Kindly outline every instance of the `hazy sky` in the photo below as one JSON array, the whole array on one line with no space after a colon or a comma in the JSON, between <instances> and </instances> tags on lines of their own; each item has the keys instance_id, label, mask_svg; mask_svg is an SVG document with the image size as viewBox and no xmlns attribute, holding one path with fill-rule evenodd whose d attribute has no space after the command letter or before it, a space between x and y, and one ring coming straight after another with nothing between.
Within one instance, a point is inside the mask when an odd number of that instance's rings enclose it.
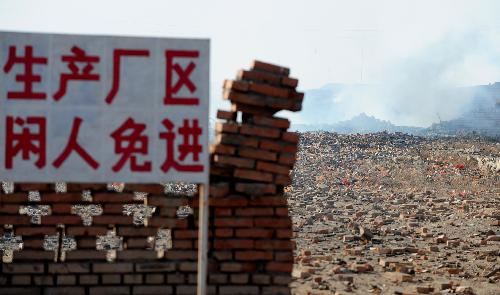
<instances>
[{"instance_id":1,"label":"hazy sky","mask_svg":"<svg viewBox=\"0 0 500 295\"><path fill-rule=\"evenodd\" d=\"M62 0L46 1L0 0L0 30L35 31L41 32L107 34L172 37L202 37L211 39L211 62L212 98L218 99L223 78L233 78L238 69L248 66L253 58L290 66L293 76L300 78L300 89L316 88L328 83L375 83L382 80L379 74L393 64L412 56L451 33L460 34L473 31L482 34L500 49L500 1L312 1L275 0L231 1L159 1L97 0L74 1ZM486 57L477 54L466 58L459 65L452 78L455 83L462 85L483 84L500 80L500 69L491 64Z\"/></svg>"}]
</instances>

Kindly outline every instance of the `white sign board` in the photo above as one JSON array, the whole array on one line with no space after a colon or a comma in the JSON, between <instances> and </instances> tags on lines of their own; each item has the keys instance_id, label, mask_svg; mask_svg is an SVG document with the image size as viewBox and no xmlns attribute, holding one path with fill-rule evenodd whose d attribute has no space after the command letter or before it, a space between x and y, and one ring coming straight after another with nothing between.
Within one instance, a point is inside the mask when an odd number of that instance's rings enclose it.
<instances>
[{"instance_id":1,"label":"white sign board","mask_svg":"<svg viewBox=\"0 0 500 295\"><path fill-rule=\"evenodd\" d=\"M209 40L93 36L0 32L0 180L23 182L102 182L155 183L170 181L186 181L194 183L207 183L209 171L208 162L209 62Z\"/></svg>"}]
</instances>

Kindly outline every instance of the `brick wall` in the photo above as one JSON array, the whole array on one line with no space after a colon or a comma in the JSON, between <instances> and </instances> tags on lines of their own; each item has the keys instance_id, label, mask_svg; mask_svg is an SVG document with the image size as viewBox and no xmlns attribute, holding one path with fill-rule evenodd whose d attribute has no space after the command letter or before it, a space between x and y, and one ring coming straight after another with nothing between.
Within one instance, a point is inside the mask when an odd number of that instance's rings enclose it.
<instances>
[{"instance_id":1,"label":"brick wall","mask_svg":"<svg viewBox=\"0 0 500 295\"><path fill-rule=\"evenodd\" d=\"M190 189L170 191L164 185L150 185L56 184L16 184L11 187L4 182L0 195L0 246L4 261L0 270L0 294L196 294L197 247L197 199L195 190ZM216 126L216 141L211 147L211 165L208 294L289 294L293 257L292 226L283 189L290 182L289 173L295 161L298 136L288 131L289 120L273 116L280 110L299 111L304 94L295 91L298 81L289 77L289 69L256 61L251 70L238 72L236 80L224 82L224 98L231 102L231 111L218 111L219 121ZM189 207L193 208L193 214L182 214Z\"/></svg>"}]
</instances>

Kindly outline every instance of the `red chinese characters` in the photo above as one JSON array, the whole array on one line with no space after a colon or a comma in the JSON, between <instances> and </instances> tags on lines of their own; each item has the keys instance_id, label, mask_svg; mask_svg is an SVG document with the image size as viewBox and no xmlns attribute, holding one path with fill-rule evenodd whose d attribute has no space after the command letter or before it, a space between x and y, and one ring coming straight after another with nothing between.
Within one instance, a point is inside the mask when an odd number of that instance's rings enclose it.
<instances>
[{"instance_id":1,"label":"red chinese characters","mask_svg":"<svg viewBox=\"0 0 500 295\"><path fill-rule=\"evenodd\" d=\"M176 95L184 85L188 89L190 93L194 93L197 88L190 78L191 75L196 67L196 65L192 60L199 57L199 51L172 50L165 51L166 63L166 94L164 100L165 105L199 105L199 98L195 97L180 97ZM180 64L174 61L175 58L190 58L191 60L186 67L182 68ZM175 84L174 82L174 71L178 78Z\"/></svg>"},{"instance_id":2,"label":"red chinese characters","mask_svg":"<svg viewBox=\"0 0 500 295\"><path fill-rule=\"evenodd\" d=\"M182 144L178 145L179 154L178 161L176 160L175 153L175 146L174 146L176 135L173 131L175 126L170 120L166 119L161 122L168 131L160 133L160 138L166 140L166 157L164 162L160 168L166 173L172 168L175 170L183 172L203 172L203 165L190 165L182 164L186 159L189 154L191 154L194 162L199 162L199 155L202 151L202 147L199 143L199 138L202 133L201 129L198 125L198 120L193 118L191 127L188 120L184 119L182 127L178 128L179 134L183 136L183 140Z\"/></svg>"},{"instance_id":3,"label":"red chinese characters","mask_svg":"<svg viewBox=\"0 0 500 295\"><path fill-rule=\"evenodd\" d=\"M71 50L74 55L67 55L62 57L62 61L68 63L68 67L72 73L65 73L61 74L60 79L60 83L58 91L53 96L56 101L60 100L66 93L68 81L73 80L99 81L100 77L99 74L91 73L95 67L92 64L100 61L100 57L96 56L87 56L85 51L77 46L73 46ZM77 63L85 63L85 66L80 70Z\"/></svg>"},{"instance_id":4,"label":"red chinese characters","mask_svg":"<svg viewBox=\"0 0 500 295\"><path fill-rule=\"evenodd\" d=\"M33 83L41 83L41 75L34 73L34 65L38 64L43 65L47 64L47 57L37 57L33 55L33 46L25 46L25 56L16 56L16 46L9 46L9 52L8 59L3 69L4 73L9 73L15 64L22 64L24 69L24 73L16 75L14 79L18 82L23 83L23 91L11 91L7 92L7 99L46 99L46 93L42 92L35 92L33 89Z\"/></svg>"},{"instance_id":5,"label":"red chinese characters","mask_svg":"<svg viewBox=\"0 0 500 295\"><path fill-rule=\"evenodd\" d=\"M13 169L13 161L17 154L21 152L23 161L30 160L30 154L34 154L38 156L38 158L34 165L40 169L46 165L46 119L42 117L28 117L24 119L19 117L15 118L9 115L6 119L5 163L5 169ZM22 130L19 134L15 132L15 125L22 128Z\"/></svg>"},{"instance_id":6,"label":"red chinese characters","mask_svg":"<svg viewBox=\"0 0 500 295\"><path fill-rule=\"evenodd\" d=\"M131 44L147 44L142 42L109 42L115 47L103 50L103 39L93 44L91 39L73 43L76 38L53 42L54 35L48 42L27 38L6 38L15 42L28 42L7 44L8 51L0 52L1 61L2 87L0 97L0 127L4 142L0 142L5 154L0 156L6 169L13 171L32 165L42 174L46 172L51 173L61 168L65 171L84 169L109 173L136 173L170 175L180 172L196 173L205 171L202 138L204 134L199 118L206 117L199 112L204 105L199 102L206 89L197 84L204 69L199 50L158 48L159 41L137 48ZM130 105L118 104L120 98L128 100L133 96L141 102ZM31 107L28 102L19 100L42 100ZM189 48L179 43L174 43L176 48ZM142 72L141 65L154 67ZM110 145L97 148L94 146L105 143ZM115 115L123 118L117 124ZM141 120L130 114L140 114ZM151 78L144 74L155 73ZM3 104L4 100L16 100ZM47 96L54 98L46 101ZM159 111L159 105L165 106ZM60 138L61 134L68 137ZM128 71L134 71L131 76ZM152 94L156 97L147 97Z\"/></svg>"},{"instance_id":7,"label":"red chinese characters","mask_svg":"<svg viewBox=\"0 0 500 295\"><path fill-rule=\"evenodd\" d=\"M112 87L105 100L107 104L111 104L119 89L120 80L121 57L127 56L132 57L149 57L149 50L136 50L118 49L113 50L113 78Z\"/></svg>"},{"instance_id":8,"label":"red chinese characters","mask_svg":"<svg viewBox=\"0 0 500 295\"><path fill-rule=\"evenodd\" d=\"M70 137L66 146L62 153L61 153L53 163L53 167L59 168L63 164L73 151L77 153L87 164L95 170L99 167L99 163L90 155L85 150L78 142L77 140L80 127L83 121L80 117L76 117L73 123L71 132Z\"/></svg>"},{"instance_id":9,"label":"red chinese characters","mask_svg":"<svg viewBox=\"0 0 500 295\"><path fill-rule=\"evenodd\" d=\"M111 168L115 172L120 171L127 161L130 160L130 167L131 171L143 172L146 171L151 171L151 161L146 161L141 164L138 163L137 154L148 155L148 137L142 134L146 128L145 124L136 123L132 118L128 118L118 129L111 134L111 136L114 140L115 149L114 150L116 154L121 154L121 159Z\"/></svg>"}]
</instances>

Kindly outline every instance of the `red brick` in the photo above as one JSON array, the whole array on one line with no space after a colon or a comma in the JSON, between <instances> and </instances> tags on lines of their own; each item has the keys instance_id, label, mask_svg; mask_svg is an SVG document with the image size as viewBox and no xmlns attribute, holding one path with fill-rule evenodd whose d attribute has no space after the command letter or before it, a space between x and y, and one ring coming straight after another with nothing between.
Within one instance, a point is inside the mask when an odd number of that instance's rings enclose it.
<instances>
[{"instance_id":1,"label":"red brick","mask_svg":"<svg viewBox=\"0 0 500 295\"><path fill-rule=\"evenodd\" d=\"M242 135L234 134L218 134L217 137L216 142L219 143L229 145L242 146L257 147L258 145L258 139L255 138Z\"/></svg>"},{"instance_id":2,"label":"red brick","mask_svg":"<svg viewBox=\"0 0 500 295\"><path fill-rule=\"evenodd\" d=\"M93 201L96 203L120 203L133 202L134 200L134 194L124 193L98 193L93 196Z\"/></svg>"},{"instance_id":3,"label":"red brick","mask_svg":"<svg viewBox=\"0 0 500 295\"><path fill-rule=\"evenodd\" d=\"M31 285L31 276L29 275L16 275L11 277L11 284L14 285Z\"/></svg>"},{"instance_id":4,"label":"red brick","mask_svg":"<svg viewBox=\"0 0 500 295\"><path fill-rule=\"evenodd\" d=\"M287 98L281 98L266 96L256 95L258 94L245 93L234 91L225 91L223 97L225 100L229 100L236 106L232 107L232 111L240 111L244 113L247 113L256 115L269 116L278 110L286 110L295 111L300 110L301 106L301 102ZM273 112L272 109L276 109ZM240 127L240 132L242 130Z\"/></svg>"},{"instance_id":5,"label":"red brick","mask_svg":"<svg viewBox=\"0 0 500 295\"><path fill-rule=\"evenodd\" d=\"M237 113L235 112L226 111L222 110L218 110L216 115L218 119L233 121L235 121L237 117Z\"/></svg>"},{"instance_id":6,"label":"red brick","mask_svg":"<svg viewBox=\"0 0 500 295\"><path fill-rule=\"evenodd\" d=\"M26 216L13 215L11 216L0 216L0 224L4 224L23 225L29 225L30 223L30 217Z\"/></svg>"},{"instance_id":7,"label":"red brick","mask_svg":"<svg viewBox=\"0 0 500 295\"><path fill-rule=\"evenodd\" d=\"M291 229L280 229L276 230L276 236L278 239L289 238L293 238L293 230Z\"/></svg>"},{"instance_id":8,"label":"red brick","mask_svg":"<svg viewBox=\"0 0 500 295\"><path fill-rule=\"evenodd\" d=\"M291 250L295 249L293 243L289 240L259 240L255 241L255 249L260 249L279 250Z\"/></svg>"},{"instance_id":9,"label":"red brick","mask_svg":"<svg viewBox=\"0 0 500 295\"><path fill-rule=\"evenodd\" d=\"M256 136L268 138L279 138L280 134L280 130L275 128L270 128L247 124L242 124L240 128L240 133L246 135Z\"/></svg>"},{"instance_id":10,"label":"red brick","mask_svg":"<svg viewBox=\"0 0 500 295\"><path fill-rule=\"evenodd\" d=\"M88 250L75 250L66 253L66 260L86 260L84 261L93 260L105 260L106 258L106 252L104 251Z\"/></svg>"},{"instance_id":11,"label":"red brick","mask_svg":"<svg viewBox=\"0 0 500 295\"><path fill-rule=\"evenodd\" d=\"M259 162L258 160L256 169L261 171L272 172L272 173L288 175L291 169L287 166L280 165L268 162L260 161Z\"/></svg>"},{"instance_id":12,"label":"red brick","mask_svg":"<svg viewBox=\"0 0 500 295\"><path fill-rule=\"evenodd\" d=\"M226 238L233 237L234 231L233 229L227 228L224 228L220 229L216 229L215 232L215 236L219 238Z\"/></svg>"},{"instance_id":13,"label":"red brick","mask_svg":"<svg viewBox=\"0 0 500 295\"><path fill-rule=\"evenodd\" d=\"M223 208L215 208L214 215L217 217L221 217L232 216L232 209L230 208L225 208L221 207Z\"/></svg>"},{"instance_id":14,"label":"red brick","mask_svg":"<svg viewBox=\"0 0 500 295\"><path fill-rule=\"evenodd\" d=\"M287 77L282 77L281 82L282 85L289 87L294 88L298 86L298 80L293 78Z\"/></svg>"},{"instance_id":15,"label":"red brick","mask_svg":"<svg viewBox=\"0 0 500 295\"><path fill-rule=\"evenodd\" d=\"M153 227L139 227L133 226L135 227L129 226L121 226L119 227L118 228L118 234L119 236L130 237L146 237L155 236L158 229Z\"/></svg>"},{"instance_id":16,"label":"red brick","mask_svg":"<svg viewBox=\"0 0 500 295\"><path fill-rule=\"evenodd\" d=\"M282 137L283 140L289 142L294 143L298 143L300 138L299 134L294 132L283 132Z\"/></svg>"},{"instance_id":17,"label":"red brick","mask_svg":"<svg viewBox=\"0 0 500 295\"><path fill-rule=\"evenodd\" d=\"M193 260L197 259L197 251L177 250L170 250L166 252L165 257L168 260Z\"/></svg>"},{"instance_id":18,"label":"red brick","mask_svg":"<svg viewBox=\"0 0 500 295\"><path fill-rule=\"evenodd\" d=\"M264 182L272 182L273 180L273 175L270 173L263 172L259 171L243 169L235 169L234 176L234 177L244 179L259 181Z\"/></svg>"},{"instance_id":19,"label":"red brick","mask_svg":"<svg viewBox=\"0 0 500 295\"><path fill-rule=\"evenodd\" d=\"M187 220L185 219L169 218L165 218L153 217L148 222L149 226L153 227L174 228L187 228L188 224Z\"/></svg>"},{"instance_id":20,"label":"red brick","mask_svg":"<svg viewBox=\"0 0 500 295\"><path fill-rule=\"evenodd\" d=\"M54 252L45 251L42 249L30 250L26 250L25 248L25 250L14 252L14 261L19 260L54 260Z\"/></svg>"},{"instance_id":21,"label":"red brick","mask_svg":"<svg viewBox=\"0 0 500 295\"><path fill-rule=\"evenodd\" d=\"M153 246L153 242L152 241L148 241L148 239L144 238L128 238L126 244L127 242L127 248L130 249L139 249L150 248Z\"/></svg>"},{"instance_id":22,"label":"red brick","mask_svg":"<svg viewBox=\"0 0 500 295\"><path fill-rule=\"evenodd\" d=\"M279 156L278 163L287 165L292 166L294 165L296 161L296 157L295 154L289 153L281 153Z\"/></svg>"},{"instance_id":23,"label":"red brick","mask_svg":"<svg viewBox=\"0 0 500 295\"><path fill-rule=\"evenodd\" d=\"M272 161L276 161L278 158L276 153L274 152L264 150L260 149L244 147L240 147L237 151L239 156L246 158L263 160ZM246 167L249 168L254 167L252 166L250 167Z\"/></svg>"},{"instance_id":24,"label":"red brick","mask_svg":"<svg viewBox=\"0 0 500 295\"><path fill-rule=\"evenodd\" d=\"M65 274L84 273L90 273L90 264L88 263L50 263L48 266L48 271L49 273L58 274Z\"/></svg>"},{"instance_id":25,"label":"red brick","mask_svg":"<svg viewBox=\"0 0 500 295\"><path fill-rule=\"evenodd\" d=\"M249 280L249 274L243 273L241 274L231 274L230 277L230 282L233 284L247 284Z\"/></svg>"},{"instance_id":26,"label":"red brick","mask_svg":"<svg viewBox=\"0 0 500 295\"><path fill-rule=\"evenodd\" d=\"M66 183L67 191L70 192L77 192L81 194L82 189L83 190L102 191L108 190L107 189L107 184L103 183Z\"/></svg>"},{"instance_id":27,"label":"red brick","mask_svg":"<svg viewBox=\"0 0 500 295\"><path fill-rule=\"evenodd\" d=\"M234 155L236 151L236 148L232 146L228 145L220 144L212 144L210 147L210 153L215 154Z\"/></svg>"},{"instance_id":28,"label":"red brick","mask_svg":"<svg viewBox=\"0 0 500 295\"><path fill-rule=\"evenodd\" d=\"M260 125L277 128L284 129L288 129L290 126L290 122L289 120L285 118L272 117L256 116L252 116L251 121L256 125Z\"/></svg>"},{"instance_id":29,"label":"red brick","mask_svg":"<svg viewBox=\"0 0 500 295\"><path fill-rule=\"evenodd\" d=\"M103 210L104 214L117 214L121 215L123 211L123 204L106 203L105 205L104 203Z\"/></svg>"},{"instance_id":30,"label":"red brick","mask_svg":"<svg viewBox=\"0 0 500 295\"><path fill-rule=\"evenodd\" d=\"M165 189L163 185L159 184L135 184L127 183L124 188L124 192L143 192L153 194L160 195L164 194Z\"/></svg>"},{"instance_id":31,"label":"red brick","mask_svg":"<svg viewBox=\"0 0 500 295\"><path fill-rule=\"evenodd\" d=\"M104 224L114 224L129 225L133 224L133 217L131 216L111 215L104 215L100 216L95 216L93 219L93 223L97 225Z\"/></svg>"},{"instance_id":32,"label":"red brick","mask_svg":"<svg viewBox=\"0 0 500 295\"><path fill-rule=\"evenodd\" d=\"M271 251L236 251L235 254L235 260L244 261L267 260L273 260L273 252Z\"/></svg>"},{"instance_id":33,"label":"red brick","mask_svg":"<svg viewBox=\"0 0 500 295\"><path fill-rule=\"evenodd\" d=\"M66 285L75 285L76 283L76 276L74 275L58 275L60 276L56 276L56 284L57 286ZM82 289L83 292L79 293L81 294L85 294L83 287ZM73 294L75 293L70 293Z\"/></svg>"},{"instance_id":34,"label":"red brick","mask_svg":"<svg viewBox=\"0 0 500 295\"><path fill-rule=\"evenodd\" d=\"M129 286L105 286L107 287L101 286L93 286L89 288L89 295L126 295L130 294L130 290ZM165 294L172 294L170 293L162 293Z\"/></svg>"},{"instance_id":35,"label":"red brick","mask_svg":"<svg viewBox=\"0 0 500 295\"><path fill-rule=\"evenodd\" d=\"M16 193L12 194L4 195L0 194L0 203L19 203L28 202L28 197L27 193Z\"/></svg>"},{"instance_id":36,"label":"red brick","mask_svg":"<svg viewBox=\"0 0 500 295\"><path fill-rule=\"evenodd\" d=\"M57 204L53 204L51 208L53 214L71 214L71 204L63 203L55 203Z\"/></svg>"},{"instance_id":37,"label":"red brick","mask_svg":"<svg viewBox=\"0 0 500 295\"><path fill-rule=\"evenodd\" d=\"M131 260L154 260L158 258L157 256L157 252L156 251L139 249L135 250L134 250L126 249L128 250L118 251L117 254L117 258L122 261Z\"/></svg>"},{"instance_id":38,"label":"red brick","mask_svg":"<svg viewBox=\"0 0 500 295\"><path fill-rule=\"evenodd\" d=\"M288 76L290 72L289 68L260 61L256 60L253 63L252 68L258 70L275 74L284 76Z\"/></svg>"},{"instance_id":39,"label":"red brick","mask_svg":"<svg viewBox=\"0 0 500 295\"><path fill-rule=\"evenodd\" d=\"M245 229L241 228L243 229L237 229L235 233L237 238L258 238L269 239L273 237L273 230L267 229L259 229L257 228Z\"/></svg>"},{"instance_id":40,"label":"red brick","mask_svg":"<svg viewBox=\"0 0 500 295\"><path fill-rule=\"evenodd\" d=\"M219 250L241 249L253 249L254 247L254 241L250 239L216 239L214 242L214 249Z\"/></svg>"},{"instance_id":41,"label":"red brick","mask_svg":"<svg viewBox=\"0 0 500 295\"><path fill-rule=\"evenodd\" d=\"M55 227L17 227L15 230L15 234L21 236L25 237L30 236L36 236L53 235L57 233L57 228Z\"/></svg>"},{"instance_id":42,"label":"red brick","mask_svg":"<svg viewBox=\"0 0 500 295\"><path fill-rule=\"evenodd\" d=\"M249 91L259 94L269 96L283 98L288 98L289 94L289 90L285 88L282 88L269 85L265 84L255 83L250 83L249 86Z\"/></svg>"},{"instance_id":43,"label":"red brick","mask_svg":"<svg viewBox=\"0 0 500 295\"><path fill-rule=\"evenodd\" d=\"M194 239L198 238L198 230L176 230L175 229L174 234L175 239Z\"/></svg>"},{"instance_id":44,"label":"red brick","mask_svg":"<svg viewBox=\"0 0 500 295\"><path fill-rule=\"evenodd\" d=\"M225 123L217 122L215 128L216 132L223 133L238 133L238 124L236 123Z\"/></svg>"},{"instance_id":45,"label":"red brick","mask_svg":"<svg viewBox=\"0 0 500 295\"><path fill-rule=\"evenodd\" d=\"M248 204L248 200L246 198L242 197L226 197L224 198L210 198L209 201L209 205L215 207L242 207L247 205Z\"/></svg>"},{"instance_id":46,"label":"red brick","mask_svg":"<svg viewBox=\"0 0 500 295\"><path fill-rule=\"evenodd\" d=\"M262 149L279 152L293 153L293 154L297 152L297 146L298 145L287 142L276 140L271 140L261 139L260 142L260 148Z\"/></svg>"},{"instance_id":47,"label":"red brick","mask_svg":"<svg viewBox=\"0 0 500 295\"><path fill-rule=\"evenodd\" d=\"M172 272L176 270L176 263L172 262L146 262L144 263L137 263L135 264L136 268L136 272L145 273L169 272Z\"/></svg>"},{"instance_id":48,"label":"red brick","mask_svg":"<svg viewBox=\"0 0 500 295\"><path fill-rule=\"evenodd\" d=\"M23 263L7 264L3 264L2 272L8 274L39 274L44 273L44 264L40 263L36 263L30 262L32 263Z\"/></svg>"},{"instance_id":49,"label":"red brick","mask_svg":"<svg viewBox=\"0 0 500 295\"><path fill-rule=\"evenodd\" d=\"M42 216L41 219L41 224L46 225L55 225L59 224L72 225L82 224L82 222L80 216L74 215L52 215L48 216Z\"/></svg>"},{"instance_id":50,"label":"red brick","mask_svg":"<svg viewBox=\"0 0 500 295\"><path fill-rule=\"evenodd\" d=\"M250 200L249 205L258 206L285 206L287 205L287 201L286 197L282 196L264 196L262 197L257 197L253 199Z\"/></svg>"},{"instance_id":51,"label":"red brick","mask_svg":"<svg viewBox=\"0 0 500 295\"><path fill-rule=\"evenodd\" d=\"M275 211L276 216L289 216L288 212L288 208L287 207L284 207L280 208L276 208Z\"/></svg>"},{"instance_id":52,"label":"red brick","mask_svg":"<svg viewBox=\"0 0 500 295\"><path fill-rule=\"evenodd\" d=\"M260 102L257 106L255 105L251 105L239 103L232 103L231 106L231 110L237 112L241 112L247 114L259 115L264 116L272 116L279 110L266 107ZM254 98L252 99L256 99L258 98Z\"/></svg>"},{"instance_id":53,"label":"red brick","mask_svg":"<svg viewBox=\"0 0 500 295\"><path fill-rule=\"evenodd\" d=\"M235 211L235 216L273 216L274 212L273 208L252 207L251 207L247 208L237 208Z\"/></svg>"},{"instance_id":54,"label":"red brick","mask_svg":"<svg viewBox=\"0 0 500 295\"><path fill-rule=\"evenodd\" d=\"M246 92L249 90L249 83L241 81L225 80L223 86L224 89L234 89L239 91Z\"/></svg>"},{"instance_id":55,"label":"red brick","mask_svg":"<svg viewBox=\"0 0 500 295\"><path fill-rule=\"evenodd\" d=\"M293 267L293 263L277 262L270 262L266 264L266 271L271 272L284 272L289 273L292 271Z\"/></svg>"},{"instance_id":56,"label":"red brick","mask_svg":"<svg viewBox=\"0 0 500 295\"><path fill-rule=\"evenodd\" d=\"M289 218L256 218L254 222L256 227L271 228L289 228L292 226L291 219Z\"/></svg>"},{"instance_id":57,"label":"red brick","mask_svg":"<svg viewBox=\"0 0 500 295\"><path fill-rule=\"evenodd\" d=\"M229 165L241 168L253 168L255 165L255 160L231 156L215 155L214 158L214 162L216 163L225 165Z\"/></svg>"},{"instance_id":58,"label":"red brick","mask_svg":"<svg viewBox=\"0 0 500 295\"><path fill-rule=\"evenodd\" d=\"M188 204L188 202L187 198L174 197L158 196L149 196L148 199L148 205L163 207L177 208L180 206L184 206Z\"/></svg>"},{"instance_id":59,"label":"red brick","mask_svg":"<svg viewBox=\"0 0 500 295\"><path fill-rule=\"evenodd\" d=\"M275 251L275 261L286 261L293 262L294 260L293 251Z\"/></svg>"},{"instance_id":60,"label":"red brick","mask_svg":"<svg viewBox=\"0 0 500 295\"><path fill-rule=\"evenodd\" d=\"M94 263L93 262L92 269L94 273L132 273L134 264L132 263L126 262L128 263L113 262L115 263Z\"/></svg>"},{"instance_id":61,"label":"red brick","mask_svg":"<svg viewBox=\"0 0 500 295\"><path fill-rule=\"evenodd\" d=\"M289 98L294 99L301 101L302 101L304 97L304 93L303 92L299 92L291 91L290 94Z\"/></svg>"},{"instance_id":62,"label":"red brick","mask_svg":"<svg viewBox=\"0 0 500 295\"><path fill-rule=\"evenodd\" d=\"M23 242L24 249L37 249L39 250L43 248L43 240L41 239L24 239Z\"/></svg>"},{"instance_id":63,"label":"red brick","mask_svg":"<svg viewBox=\"0 0 500 295\"><path fill-rule=\"evenodd\" d=\"M291 179L289 175L276 175L275 179L275 183L278 185L281 185L286 186L290 184L291 184Z\"/></svg>"},{"instance_id":64,"label":"red brick","mask_svg":"<svg viewBox=\"0 0 500 295\"><path fill-rule=\"evenodd\" d=\"M279 86L281 83L281 77L276 75L270 74L265 72L251 71L239 71L236 78L240 79L250 81L266 83Z\"/></svg>"},{"instance_id":65,"label":"red brick","mask_svg":"<svg viewBox=\"0 0 500 295\"><path fill-rule=\"evenodd\" d=\"M220 263L220 268L222 272L252 272L256 270L256 266L254 263L250 263L230 262ZM237 293L232 293L235 294L239 294Z\"/></svg>"},{"instance_id":66,"label":"red brick","mask_svg":"<svg viewBox=\"0 0 500 295\"><path fill-rule=\"evenodd\" d=\"M235 188L236 191L242 193L249 195L254 196L269 194L275 194L277 189L276 185L272 184L256 183L236 183Z\"/></svg>"},{"instance_id":67,"label":"red brick","mask_svg":"<svg viewBox=\"0 0 500 295\"><path fill-rule=\"evenodd\" d=\"M215 219L214 224L217 227L230 227L234 228L243 227L252 227L254 224L254 220L251 218L219 218Z\"/></svg>"},{"instance_id":68,"label":"red brick","mask_svg":"<svg viewBox=\"0 0 500 295\"><path fill-rule=\"evenodd\" d=\"M83 236L91 236L104 235L106 234L108 229L105 227L100 227L90 226L92 227L81 226L77 227L71 226L66 228L66 232L68 235Z\"/></svg>"},{"instance_id":69,"label":"red brick","mask_svg":"<svg viewBox=\"0 0 500 295\"><path fill-rule=\"evenodd\" d=\"M51 185L48 183L19 183L19 189L22 191L48 191L51 189Z\"/></svg>"},{"instance_id":70,"label":"red brick","mask_svg":"<svg viewBox=\"0 0 500 295\"><path fill-rule=\"evenodd\" d=\"M160 285L156 286L133 286L133 294L149 295L153 295L160 294L169 295L174 294L172 286L167 286ZM111 294L106 294L109 295Z\"/></svg>"},{"instance_id":71,"label":"red brick","mask_svg":"<svg viewBox=\"0 0 500 295\"><path fill-rule=\"evenodd\" d=\"M18 214L20 206L18 205L4 205L0 206L0 214Z\"/></svg>"},{"instance_id":72,"label":"red brick","mask_svg":"<svg viewBox=\"0 0 500 295\"><path fill-rule=\"evenodd\" d=\"M81 192L79 193L49 193L41 194L41 201L45 203L65 203L80 202L82 201Z\"/></svg>"}]
</instances>

